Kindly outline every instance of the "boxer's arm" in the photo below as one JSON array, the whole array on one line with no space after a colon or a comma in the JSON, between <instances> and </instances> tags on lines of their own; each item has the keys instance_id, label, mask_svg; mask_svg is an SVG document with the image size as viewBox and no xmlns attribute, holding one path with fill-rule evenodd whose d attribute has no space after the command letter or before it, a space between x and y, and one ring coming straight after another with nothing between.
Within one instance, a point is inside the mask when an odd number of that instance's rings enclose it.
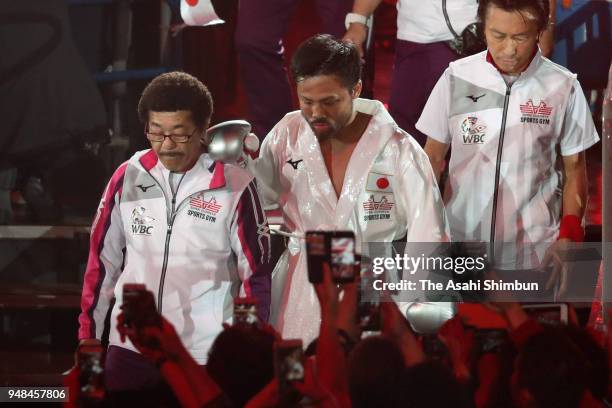
<instances>
[{"instance_id":1,"label":"boxer's arm","mask_svg":"<svg viewBox=\"0 0 612 408\"><path fill-rule=\"evenodd\" d=\"M258 191L266 209L277 207L280 196L280 185L277 153L274 149L275 143L271 140L275 137L276 131L274 128L264 140L259 151L259 156L254 160L246 156L246 168L253 174L257 181Z\"/></svg>"},{"instance_id":2,"label":"boxer's arm","mask_svg":"<svg viewBox=\"0 0 612 408\"><path fill-rule=\"evenodd\" d=\"M439 183L440 179L440 175L444 169L446 155L449 148L449 144L442 143L430 137L428 137L426 144L424 149L428 157L432 167L437 182Z\"/></svg>"}]
</instances>

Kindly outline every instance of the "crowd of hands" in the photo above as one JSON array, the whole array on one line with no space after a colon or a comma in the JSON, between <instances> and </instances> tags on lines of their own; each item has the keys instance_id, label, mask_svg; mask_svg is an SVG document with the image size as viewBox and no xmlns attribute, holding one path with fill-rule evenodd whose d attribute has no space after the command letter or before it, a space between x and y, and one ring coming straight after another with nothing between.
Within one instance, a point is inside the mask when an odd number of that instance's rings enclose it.
<instances>
[{"instance_id":1,"label":"crowd of hands","mask_svg":"<svg viewBox=\"0 0 612 408\"><path fill-rule=\"evenodd\" d=\"M380 333L364 337L357 318L360 280L340 285L333 282L329 267L324 265L323 282L314 285L321 312L319 337L306 349L303 380L292 382L289 388L281 389L273 368L272 353L273 344L283 339L272 327L264 323L224 325L211 349L207 368L202 367L191 357L171 323L159 315L161 324L136 328L124 325L124 314L119 315L117 325L123 339L128 338L144 357L157 367L182 407L245 407L249 408L305 406L334 407L604 407L612 387L607 350L611 349L612 339L579 327L575 313L571 308L568 326L549 326L532 319L519 304L506 299L486 303L486 307L503 318L507 324L507 342L494 350L483 351L478 345L475 331L463 322L460 314L449 320L433 335L446 348L442 358L429 355L424 344L424 336L414 332L398 305L389 298L380 302ZM67 377L74 406L79 406L78 366ZM251 351L248 339L266 339ZM227 364L221 374L216 367Z\"/></svg>"}]
</instances>

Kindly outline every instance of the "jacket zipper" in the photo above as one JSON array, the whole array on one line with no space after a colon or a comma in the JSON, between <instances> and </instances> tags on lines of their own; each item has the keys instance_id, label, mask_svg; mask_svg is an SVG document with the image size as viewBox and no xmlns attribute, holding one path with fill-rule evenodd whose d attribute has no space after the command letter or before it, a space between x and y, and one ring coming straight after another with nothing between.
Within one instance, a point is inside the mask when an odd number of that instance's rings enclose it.
<instances>
[{"instance_id":1,"label":"jacket zipper","mask_svg":"<svg viewBox=\"0 0 612 408\"><path fill-rule=\"evenodd\" d=\"M169 246L175 214L176 193L173 193L171 203L171 211L167 215L167 229L164 250L164 254L162 268L158 292L157 307L158 312L161 314L162 310L162 305L163 285L167 268L169 251ZM145 170L159 187L167 204L167 196L159 181L151 174L149 170ZM182 176L176 189L177 192L183 178Z\"/></svg>"},{"instance_id":2,"label":"jacket zipper","mask_svg":"<svg viewBox=\"0 0 612 408\"><path fill-rule=\"evenodd\" d=\"M157 303L157 309L160 314L162 313L163 299L163 290L169 255L169 245L174 221L176 214L175 212L176 208L176 193L173 193L171 201L171 210L167 215L167 229L164 249L164 253L161 274L159 284ZM153 175L147 169L147 172L159 187L163 195L167 204L167 197L161 185ZM183 179L182 176L176 188L177 193ZM178 206L179 207L192 195L188 195Z\"/></svg>"},{"instance_id":3,"label":"jacket zipper","mask_svg":"<svg viewBox=\"0 0 612 408\"><path fill-rule=\"evenodd\" d=\"M171 210L167 217L167 229L164 250L162 269L159 283L157 308L159 313L162 314L163 294L163 290L168 261L169 255L169 246L174 220L176 215L175 211L176 201L176 195L184 177L184 174L180 179L177 185L175 190L172 195L171 204Z\"/></svg>"},{"instance_id":4,"label":"jacket zipper","mask_svg":"<svg viewBox=\"0 0 612 408\"><path fill-rule=\"evenodd\" d=\"M157 308L159 313L162 314L163 287L165 279L167 268L169 252L169 246L175 214L173 213L175 212L176 194L173 194L171 203L172 205L171 212L168 218L167 230L166 235L164 250L164 254L161 275L159 284Z\"/></svg>"},{"instance_id":5,"label":"jacket zipper","mask_svg":"<svg viewBox=\"0 0 612 408\"><path fill-rule=\"evenodd\" d=\"M502 120L498 145L495 176L494 187L494 192L492 206L491 225L490 229L489 254L489 261L493 266L495 262L495 251L494 247L495 243L496 223L497 204L499 189L500 168L503 148L503 145L506 127L506 123L509 100L512 84L506 86L506 91L504 101Z\"/></svg>"}]
</instances>

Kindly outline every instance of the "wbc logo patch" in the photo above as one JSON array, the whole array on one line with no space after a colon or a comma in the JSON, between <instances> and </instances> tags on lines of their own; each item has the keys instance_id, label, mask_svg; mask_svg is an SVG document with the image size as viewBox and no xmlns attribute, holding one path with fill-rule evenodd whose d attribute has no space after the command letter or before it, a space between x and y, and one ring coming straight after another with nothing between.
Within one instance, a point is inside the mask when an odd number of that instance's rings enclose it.
<instances>
[{"instance_id":1,"label":"wbc logo patch","mask_svg":"<svg viewBox=\"0 0 612 408\"><path fill-rule=\"evenodd\" d=\"M520 105L521 117L521 123L530 123L550 125L550 117L553 111L553 107L547 105L545 101L541 100L539 105L535 106L531 98L526 103Z\"/></svg>"},{"instance_id":2,"label":"wbc logo patch","mask_svg":"<svg viewBox=\"0 0 612 408\"><path fill-rule=\"evenodd\" d=\"M377 201L374 195L370 195L369 199L363 202L364 216L364 221L381 220L386 220L391 218L391 210L393 209L394 203L389 201L386 195L384 195Z\"/></svg>"},{"instance_id":3,"label":"wbc logo patch","mask_svg":"<svg viewBox=\"0 0 612 408\"><path fill-rule=\"evenodd\" d=\"M187 215L188 215L211 222L216 222L216 218L219 212L223 207L219 204L218 204L214 196L211 196L207 201L204 197L203 193L201 193L189 198L189 209Z\"/></svg>"},{"instance_id":4,"label":"wbc logo patch","mask_svg":"<svg viewBox=\"0 0 612 408\"><path fill-rule=\"evenodd\" d=\"M147 209L141 206L137 206L139 207L134 208L131 215L131 229L133 235L144 235L151 236L154 228L153 224L156 219L150 216L146 215Z\"/></svg>"},{"instance_id":5,"label":"wbc logo patch","mask_svg":"<svg viewBox=\"0 0 612 408\"><path fill-rule=\"evenodd\" d=\"M461 133L463 144L483 144L485 140L485 136L487 128L483 121L478 118L473 116L468 116L461 124Z\"/></svg>"}]
</instances>

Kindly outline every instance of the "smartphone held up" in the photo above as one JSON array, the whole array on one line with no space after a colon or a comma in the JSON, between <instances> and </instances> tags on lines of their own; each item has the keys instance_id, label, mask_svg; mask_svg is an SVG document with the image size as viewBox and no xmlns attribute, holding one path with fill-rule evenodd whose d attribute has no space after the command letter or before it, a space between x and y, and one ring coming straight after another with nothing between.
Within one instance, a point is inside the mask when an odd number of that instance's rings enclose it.
<instances>
[{"instance_id":1,"label":"smartphone held up","mask_svg":"<svg viewBox=\"0 0 612 408\"><path fill-rule=\"evenodd\" d=\"M144 284L125 284L123 287L123 301L121 306L124 316L124 326L139 329L152 326L161 327L162 325L161 318L157 310L155 300L153 293L147 290Z\"/></svg>"},{"instance_id":2,"label":"smartphone held up","mask_svg":"<svg viewBox=\"0 0 612 408\"><path fill-rule=\"evenodd\" d=\"M259 324L259 321L257 313L256 299L252 297L247 297L243 298L234 298L233 325L253 325L255 326Z\"/></svg>"},{"instance_id":3,"label":"smartphone held up","mask_svg":"<svg viewBox=\"0 0 612 408\"><path fill-rule=\"evenodd\" d=\"M288 390L292 388L292 383L297 382L303 382L304 378L304 362L303 345L302 340L298 339L278 341L274 342L274 363L275 375L278 381L280 395L284 395Z\"/></svg>"},{"instance_id":4,"label":"smartphone held up","mask_svg":"<svg viewBox=\"0 0 612 408\"><path fill-rule=\"evenodd\" d=\"M332 274L333 281L337 283L342 283L353 282L359 269L356 262L355 243L355 237L353 231L306 231L306 238L308 271L308 275L310 283L321 283L323 280L323 266L326 262L330 267Z\"/></svg>"},{"instance_id":5,"label":"smartphone held up","mask_svg":"<svg viewBox=\"0 0 612 408\"><path fill-rule=\"evenodd\" d=\"M105 396L104 377L104 347L99 344L95 345L82 345L78 347L76 355L76 360L79 374L78 378L79 390L80 395L83 400L93 402L103 400Z\"/></svg>"}]
</instances>

